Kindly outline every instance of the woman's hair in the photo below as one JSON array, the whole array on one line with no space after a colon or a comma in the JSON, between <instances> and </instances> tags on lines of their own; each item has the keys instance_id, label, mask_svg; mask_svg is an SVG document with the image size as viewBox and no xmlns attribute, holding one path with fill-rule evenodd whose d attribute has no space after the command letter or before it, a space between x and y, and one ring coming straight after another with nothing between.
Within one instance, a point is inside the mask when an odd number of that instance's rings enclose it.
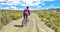
<instances>
[{"instance_id":1,"label":"woman's hair","mask_svg":"<svg viewBox=\"0 0 60 32\"><path fill-rule=\"evenodd\" d=\"M25 8L30 8L28 6Z\"/></svg>"}]
</instances>

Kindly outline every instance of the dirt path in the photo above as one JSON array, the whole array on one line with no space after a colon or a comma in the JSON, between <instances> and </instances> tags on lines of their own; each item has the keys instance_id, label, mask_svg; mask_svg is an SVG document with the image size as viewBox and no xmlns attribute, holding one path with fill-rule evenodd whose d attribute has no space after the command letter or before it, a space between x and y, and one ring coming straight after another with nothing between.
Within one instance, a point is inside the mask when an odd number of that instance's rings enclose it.
<instances>
[{"instance_id":1,"label":"dirt path","mask_svg":"<svg viewBox=\"0 0 60 32\"><path fill-rule=\"evenodd\" d=\"M56 32L44 24L44 22L41 22L41 20L36 13L32 13L29 17L29 21L27 25L28 26L20 27L16 27L13 25L22 25L22 20L24 19L21 18L17 20L14 20L5 26L1 28L3 29L0 29L0 32Z\"/></svg>"}]
</instances>

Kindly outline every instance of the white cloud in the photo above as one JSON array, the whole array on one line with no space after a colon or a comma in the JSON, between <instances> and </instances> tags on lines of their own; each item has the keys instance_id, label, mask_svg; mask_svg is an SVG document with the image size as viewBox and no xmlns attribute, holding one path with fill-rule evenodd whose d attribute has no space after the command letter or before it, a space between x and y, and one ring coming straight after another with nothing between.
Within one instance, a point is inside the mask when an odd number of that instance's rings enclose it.
<instances>
[{"instance_id":1,"label":"white cloud","mask_svg":"<svg viewBox=\"0 0 60 32\"><path fill-rule=\"evenodd\" d=\"M9 7L3 7L5 8L1 7L0 9L9 9Z\"/></svg>"},{"instance_id":2,"label":"white cloud","mask_svg":"<svg viewBox=\"0 0 60 32\"><path fill-rule=\"evenodd\" d=\"M9 6L9 9L17 10L17 7L13 6Z\"/></svg>"},{"instance_id":3,"label":"white cloud","mask_svg":"<svg viewBox=\"0 0 60 32\"><path fill-rule=\"evenodd\" d=\"M17 10L22 10L22 11L26 8L21 8Z\"/></svg>"},{"instance_id":4,"label":"white cloud","mask_svg":"<svg viewBox=\"0 0 60 32\"><path fill-rule=\"evenodd\" d=\"M53 0L0 0L0 2L4 3L3 6L4 4L11 5L16 5L27 6L36 6L40 4L45 1L55 1Z\"/></svg>"},{"instance_id":5,"label":"white cloud","mask_svg":"<svg viewBox=\"0 0 60 32\"><path fill-rule=\"evenodd\" d=\"M41 4L44 5L45 5L45 3Z\"/></svg>"},{"instance_id":6,"label":"white cloud","mask_svg":"<svg viewBox=\"0 0 60 32\"><path fill-rule=\"evenodd\" d=\"M21 0L20 4L22 7L22 3L25 7L25 5L28 6L36 6L41 3L39 2L42 0Z\"/></svg>"},{"instance_id":7,"label":"white cloud","mask_svg":"<svg viewBox=\"0 0 60 32\"><path fill-rule=\"evenodd\" d=\"M0 7L0 9L9 9L12 10L10 9L17 10L17 7L13 6L10 6L6 7L2 8L4 7Z\"/></svg>"},{"instance_id":8,"label":"white cloud","mask_svg":"<svg viewBox=\"0 0 60 32\"><path fill-rule=\"evenodd\" d=\"M55 1L53 0L43 0L46 1Z\"/></svg>"},{"instance_id":9,"label":"white cloud","mask_svg":"<svg viewBox=\"0 0 60 32\"><path fill-rule=\"evenodd\" d=\"M0 0L0 2L6 1L4 0Z\"/></svg>"},{"instance_id":10,"label":"white cloud","mask_svg":"<svg viewBox=\"0 0 60 32\"><path fill-rule=\"evenodd\" d=\"M42 7L38 5L40 4L45 5L46 4L42 2L47 1L55 1L53 0L0 0L0 5L5 5L12 6L7 8L11 8L18 9L14 6L11 5L15 5L26 6L35 6ZM44 4L42 4L42 3L43 3Z\"/></svg>"},{"instance_id":11,"label":"white cloud","mask_svg":"<svg viewBox=\"0 0 60 32\"><path fill-rule=\"evenodd\" d=\"M21 7L23 3L24 7L25 5L30 6L38 6L38 5L43 3L45 1L55 1L53 0L21 0L20 4L21 2Z\"/></svg>"},{"instance_id":12,"label":"white cloud","mask_svg":"<svg viewBox=\"0 0 60 32\"><path fill-rule=\"evenodd\" d=\"M39 8L41 8L41 6L36 6Z\"/></svg>"}]
</instances>

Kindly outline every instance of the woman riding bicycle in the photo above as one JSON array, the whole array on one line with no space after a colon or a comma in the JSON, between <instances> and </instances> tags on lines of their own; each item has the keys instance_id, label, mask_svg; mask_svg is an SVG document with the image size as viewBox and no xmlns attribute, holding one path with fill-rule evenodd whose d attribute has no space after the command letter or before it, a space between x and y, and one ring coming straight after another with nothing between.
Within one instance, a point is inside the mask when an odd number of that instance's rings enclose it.
<instances>
[{"instance_id":1,"label":"woman riding bicycle","mask_svg":"<svg viewBox=\"0 0 60 32\"><path fill-rule=\"evenodd\" d=\"M28 5L25 10L24 8L23 15L24 21L22 21L22 26L25 25L26 27L28 18L29 14L30 16L30 11Z\"/></svg>"},{"instance_id":2,"label":"woman riding bicycle","mask_svg":"<svg viewBox=\"0 0 60 32\"><path fill-rule=\"evenodd\" d=\"M25 20L26 19L27 19L30 14L30 11L28 5L25 10L24 8L23 15Z\"/></svg>"}]
</instances>

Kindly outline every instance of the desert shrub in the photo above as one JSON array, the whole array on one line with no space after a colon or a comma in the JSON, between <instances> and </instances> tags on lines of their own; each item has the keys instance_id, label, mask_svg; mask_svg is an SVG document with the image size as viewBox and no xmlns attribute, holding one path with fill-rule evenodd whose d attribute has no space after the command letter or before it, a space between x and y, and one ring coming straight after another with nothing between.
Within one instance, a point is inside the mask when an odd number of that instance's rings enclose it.
<instances>
[{"instance_id":1,"label":"desert shrub","mask_svg":"<svg viewBox=\"0 0 60 32\"><path fill-rule=\"evenodd\" d=\"M41 12L37 13L39 16L41 20L42 21L49 27L53 29L57 32L60 32L60 10L59 12L56 10L46 10L42 11L39 11Z\"/></svg>"},{"instance_id":2,"label":"desert shrub","mask_svg":"<svg viewBox=\"0 0 60 32\"><path fill-rule=\"evenodd\" d=\"M11 20L16 20L22 17L22 11L12 10L1 10L0 13L0 28L5 25L11 22Z\"/></svg>"}]
</instances>

